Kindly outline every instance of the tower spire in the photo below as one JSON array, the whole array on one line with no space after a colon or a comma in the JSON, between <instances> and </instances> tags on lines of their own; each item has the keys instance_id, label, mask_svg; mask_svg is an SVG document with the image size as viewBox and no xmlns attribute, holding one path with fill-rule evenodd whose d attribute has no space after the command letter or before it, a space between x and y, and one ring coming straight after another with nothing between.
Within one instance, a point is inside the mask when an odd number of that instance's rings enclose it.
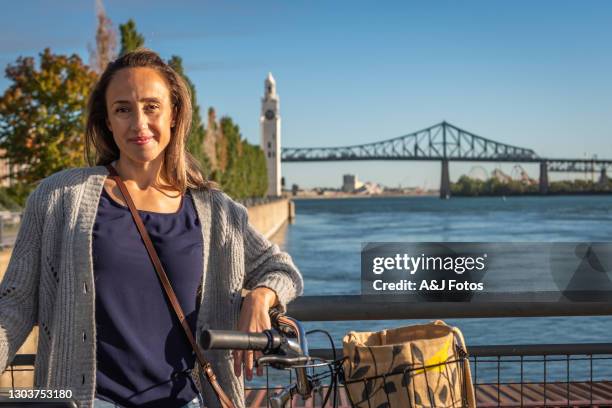
<instances>
[{"instance_id":1,"label":"tower spire","mask_svg":"<svg viewBox=\"0 0 612 408\"><path fill-rule=\"evenodd\" d=\"M281 165L280 161L281 151L281 122L279 112L279 97L276 92L276 82L270 71L264 81L265 86L260 119L261 129L261 147L265 155L268 175L268 196L280 196L282 193L281 178Z\"/></svg>"},{"instance_id":2,"label":"tower spire","mask_svg":"<svg viewBox=\"0 0 612 408\"><path fill-rule=\"evenodd\" d=\"M269 72L266 78L265 83L265 89L264 94L266 98L275 98L277 97L276 92L276 82L274 78L271 73L272 72Z\"/></svg>"}]
</instances>

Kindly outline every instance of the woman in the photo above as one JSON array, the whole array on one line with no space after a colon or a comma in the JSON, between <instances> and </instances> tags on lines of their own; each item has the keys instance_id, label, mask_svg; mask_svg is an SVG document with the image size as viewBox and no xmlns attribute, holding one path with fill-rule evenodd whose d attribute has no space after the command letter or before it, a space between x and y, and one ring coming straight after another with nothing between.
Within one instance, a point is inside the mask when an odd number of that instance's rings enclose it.
<instances>
[{"instance_id":1,"label":"woman","mask_svg":"<svg viewBox=\"0 0 612 408\"><path fill-rule=\"evenodd\" d=\"M199 391L188 370L195 365L195 356L167 300L123 198L106 165L112 165L124 183L148 231L197 341L203 328L236 329L256 333L270 327L268 312L274 304L282 308L302 291L303 282L290 257L250 227L245 209L207 183L185 148L192 113L189 93L183 80L154 52L141 48L110 63L90 96L86 130L87 158L95 148L95 166L61 171L43 180L28 199L12 256L0 289L0 366L3 372L35 323L40 327L35 370L36 388L69 390L82 407L134 406L165 407L199 407ZM250 379L253 368L253 353L219 351L203 353L213 368L221 386L238 408L244 406L242 372ZM206 406L219 406L213 391L200 374ZM242 301L241 294L243 288L252 290Z\"/></svg>"}]
</instances>

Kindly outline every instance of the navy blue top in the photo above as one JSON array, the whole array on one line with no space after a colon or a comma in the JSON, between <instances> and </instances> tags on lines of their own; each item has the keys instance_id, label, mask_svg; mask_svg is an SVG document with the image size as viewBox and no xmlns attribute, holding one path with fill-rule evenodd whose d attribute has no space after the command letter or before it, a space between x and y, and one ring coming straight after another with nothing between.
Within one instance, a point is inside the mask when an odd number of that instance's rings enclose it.
<instances>
[{"instance_id":1,"label":"navy blue top","mask_svg":"<svg viewBox=\"0 0 612 408\"><path fill-rule=\"evenodd\" d=\"M195 355L164 291L128 208L114 201L103 188L93 232L93 250L97 339L96 397L124 406L155 407L171 408L184 406L198 394L189 374L189 369L194 365ZM198 308L197 291L201 281L203 266L203 251L201 227L191 198L188 192L183 197L179 211L174 213L139 212L193 332L195 328Z\"/></svg>"}]
</instances>

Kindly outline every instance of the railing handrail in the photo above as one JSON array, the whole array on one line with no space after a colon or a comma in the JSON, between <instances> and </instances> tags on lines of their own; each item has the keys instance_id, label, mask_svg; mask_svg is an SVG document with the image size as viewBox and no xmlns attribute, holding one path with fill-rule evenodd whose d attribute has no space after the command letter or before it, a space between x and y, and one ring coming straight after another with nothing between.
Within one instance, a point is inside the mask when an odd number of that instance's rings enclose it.
<instances>
[{"instance_id":1,"label":"railing handrail","mask_svg":"<svg viewBox=\"0 0 612 408\"><path fill-rule=\"evenodd\" d=\"M517 356L551 356L584 355L612 355L612 343L569 343L567 344L530 344L508 345L480 345L468 346L469 356L482 357L495 357L502 356L506 357ZM15 366L33 366L35 362L35 354L17 354L10 365ZM332 359L332 349L311 349L310 354L314 356ZM338 357L342 355L342 348L337 348Z\"/></svg>"},{"instance_id":2,"label":"railing handrail","mask_svg":"<svg viewBox=\"0 0 612 408\"><path fill-rule=\"evenodd\" d=\"M391 300L390 296L384 297L353 295L330 295L328 296L303 296L288 305L288 315L302 321L332 321L377 320L422 319L464 318L534 317L573 316L593 316L612 315L612 302L575 302L571 303L551 302L418 302L404 302Z\"/></svg>"}]
</instances>

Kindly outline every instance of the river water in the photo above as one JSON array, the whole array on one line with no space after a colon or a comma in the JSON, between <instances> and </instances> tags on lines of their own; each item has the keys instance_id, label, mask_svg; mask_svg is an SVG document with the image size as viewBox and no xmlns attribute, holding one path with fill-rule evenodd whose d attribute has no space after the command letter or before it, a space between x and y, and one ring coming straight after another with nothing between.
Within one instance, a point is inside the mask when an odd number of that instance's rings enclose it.
<instances>
[{"instance_id":1,"label":"river water","mask_svg":"<svg viewBox=\"0 0 612 408\"><path fill-rule=\"evenodd\" d=\"M296 199L296 220L273 239L289 252L304 276L305 284L305 295L360 294L360 250L363 242L400 242L404 241L437 242L553 242L612 241L612 196L555 196L555 197L455 198L444 200L433 197L353 198L349 199ZM458 326L463 332L468 345L576 343L593 342L612 342L612 316L586 317L459 319L448 319L447 323ZM340 348L342 336L349 330L373 331L422 321L354 321L348 322L308 322L307 328L324 328L331 333ZM612 375L612 360L607 360L597 373ZM315 339L310 347L327 346L324 342ZM529 276L517 276L517 279L529 279Z\"/></svg>"}]
</instances>

